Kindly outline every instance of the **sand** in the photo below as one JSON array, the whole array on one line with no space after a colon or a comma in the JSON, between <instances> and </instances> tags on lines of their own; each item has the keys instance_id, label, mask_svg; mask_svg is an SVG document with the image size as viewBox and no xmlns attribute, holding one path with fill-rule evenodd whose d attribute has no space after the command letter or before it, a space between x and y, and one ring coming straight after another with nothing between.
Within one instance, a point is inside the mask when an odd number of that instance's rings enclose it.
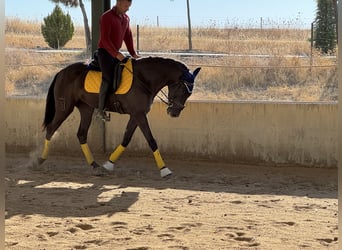
<instances>
[{"instance_id":1,"label":"sand","mask_svg":"<svg viewBox=\"0 0 342 250\"><path fill-rule=\"evenodd\" d=\"M28 167L29 155L7 154L6 161L6 217L5 221L6 249L34 250L51 249L128 249L132 250L159 249L325 249L337 249L338 234L337 221L338 202L337 197L337 169L316 169L293 167L275 167L235 165L191 159L172 159L165 157L168 166L174 173L173 178L161 179L151 156L145 158L141 157L123 156L118 163L114 173L100 177L91 175L91 171L83 158L52 156L44 163L43 168L34 170Z\"/></svg>"}]
</instances>

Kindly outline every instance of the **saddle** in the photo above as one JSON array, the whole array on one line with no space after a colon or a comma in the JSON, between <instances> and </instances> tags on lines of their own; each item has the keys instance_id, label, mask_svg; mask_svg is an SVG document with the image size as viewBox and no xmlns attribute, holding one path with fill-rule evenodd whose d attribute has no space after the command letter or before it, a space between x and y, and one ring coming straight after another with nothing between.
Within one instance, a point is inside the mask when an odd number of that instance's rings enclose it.
<instances>
[{"instance_id":1,"label":"saddle","mask_svg":"<svg viewBox=\"0 0 342 250\"><path fill-rule=\"evenodd\" d=\"M116 65L114 69L114 77L112 85L114 90L117 90L122 80L122 76L125 65L130 58L131 57L126 57L126 58ZM100 66L98 60L98 53L96 50L93 55L93 59L91 61L88 65L88 69L95 71L101 72Z\"/></svg>"},{"instance_id":2,"label":"saddle","mask_svg":"<svg viewBox=\"0 0 342 250\"><path fill-rule=\"evenodd\" d=\"M88 65L88 69L91 70L97 71L101 71L98 61L98 54L97 50L96 50L93 55L93 59L91 61Z\"/></svg>"},{"instance_id":3,"label":"saddle","mask_svg":"<svg viewBox=\"0 0 342 250\"><path fill-rule=\"evenodd\" d=\"M116 90L114 94L126 94L130 89L132 85L133 78L133 74L132 59L128 58L117 64L114 70L114 79L112 85L113 89ZM94 55L94 59L86 66L89 70L86 76L84 85L87 92L92 93L99 93L101 83L102 73L100 69L96 55Z\"/></svg>"}]
</instances>

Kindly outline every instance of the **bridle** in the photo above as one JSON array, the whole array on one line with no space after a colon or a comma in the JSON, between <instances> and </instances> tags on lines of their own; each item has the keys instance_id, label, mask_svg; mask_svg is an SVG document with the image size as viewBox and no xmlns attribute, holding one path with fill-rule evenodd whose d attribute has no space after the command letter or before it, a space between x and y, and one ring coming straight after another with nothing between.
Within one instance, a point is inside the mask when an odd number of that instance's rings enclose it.
<instances>
[{"instance_id":1,"label":"bridle","mask_svg":"<svg viewBox=\"0 0 342 250\"><path fill-rule=\"evenodd\" d=\"M168 108L174 108L174 106L182 111L185 107L186 106L178 102L176 102L165 93L165 91L161 90L159 91L162 93L163 97L157 94L156 97L158 97L162 102L168 106ZM180 84L184 84L188 92L191 96L194 84L194 83L189 82L183 79L181 83L179 82L173 83L170 85L167 86L169 87L173 85ZM150 93L152 93L152 92L140 78L123 63L123 66L134 76L139 80L139 82L143 83L142 86L144 89Z\"/></svg>"},{"instance_id":2,"label":"bridle","mask_svg":"<svg viewBox=\"0 0 342 250\"><path fill-rule=\"evenodd\" d=\"M178 102L175 102L172 97L170 97L164 92L166 91L161 90L160 92L162 93L163 97L162 97L158 95L157 96L160 100L168 106L168 108L176 108L180 110L183 110L185 107L186 106ZM180 83L179 82L175 83L174 83L170 85L183 84L184 84L187 90L187 91L190 95L192 94L193 86L194 84L184 80ZM170 87L169 85L168 87Z\"/></svg>"}]
</instances>

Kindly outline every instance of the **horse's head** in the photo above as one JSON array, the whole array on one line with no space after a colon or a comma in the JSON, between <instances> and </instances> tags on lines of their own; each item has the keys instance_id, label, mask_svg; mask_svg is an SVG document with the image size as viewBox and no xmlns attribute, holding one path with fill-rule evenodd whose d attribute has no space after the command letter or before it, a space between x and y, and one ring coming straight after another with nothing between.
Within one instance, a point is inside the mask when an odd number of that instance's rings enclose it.
<instances>
[{"instance_id":1,"label":"horse's head","mask_svg":"<svg viewBox=\"0 0 342 250\"><path fill-rule=\"evenodd\" d=\"M194 85L195 79L201 68L196 68L193 73L189 71L184 72L177 83L170 84L168 87L168 104L167 113L172 117L178 117L183 109L184 109L186 100L189 98L192 93L192 92Z\"/></svg>"}]
</instances>

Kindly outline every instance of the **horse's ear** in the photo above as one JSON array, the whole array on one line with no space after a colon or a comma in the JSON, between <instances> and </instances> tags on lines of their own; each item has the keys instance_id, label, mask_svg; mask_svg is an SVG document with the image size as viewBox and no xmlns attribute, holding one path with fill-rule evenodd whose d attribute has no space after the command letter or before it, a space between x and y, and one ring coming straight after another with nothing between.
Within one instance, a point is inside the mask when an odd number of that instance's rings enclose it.
<instances>
[{"instance_id":1,"label":"horse's ear","mask_svg":"<svg viewBox=\"0 0 342 250\"><path fill-rule=\"evenodd\" d=\"M196 78L197 75L201 69L201 67L199 67L195 69L193 73L193 78Z\"/></svg>"},{"instance_id":2,"label":"horse's ear","mask_svg":"<svg viewBox=\"0 0 342 250\"><path fill-rule=\"evenodd\" d=\"M200 67L196 69L195 70L192 74L190 71L184 72L181 78L183 80L190 83L194 83L195 78L201 69Z\"/></svg>"}]
</instances>

